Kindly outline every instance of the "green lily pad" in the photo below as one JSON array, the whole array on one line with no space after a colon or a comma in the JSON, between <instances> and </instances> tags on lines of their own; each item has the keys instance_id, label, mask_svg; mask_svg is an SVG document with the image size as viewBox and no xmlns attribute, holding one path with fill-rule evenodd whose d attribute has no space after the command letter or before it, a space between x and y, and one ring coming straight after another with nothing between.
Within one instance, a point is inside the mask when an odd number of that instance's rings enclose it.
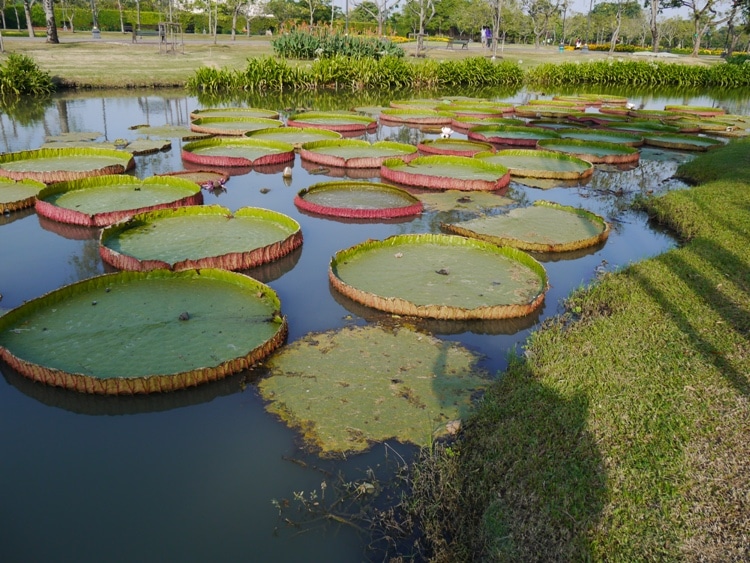
<instances>
[{"instance_id":1,"label":"green lily pad","mask_svg":"<svg viewBox=\"0 0 750 563\"><path fill-rule=\"evenodd\" d=\"M644 134L644 140L647 145L680 150L705 151L721 146L725 143L716 139L694 135L684 135L664 133L656 134Z\"/></svg>"},{"instance_id":2,"label":"green lily pad","mask_svg":"<svg viewBox=\"0 0 750 563\"><path fill-rule=\"evenodd\" d=\"M59 135L49 136L45 136L45 143L53 143L58 142L62 143L77 142L89 142L94 141L103 136L103 134L99 132L92 132L81 131L77 132L62 133Z\"/></svg>"},{"instance_id":3,"label":"green lily pad","mask_svg":"<svg viewBox=\"0 0 750 563\"><path fill-rule=\"evenodd\" d=\"M516 208L503 215L487 216L451 224L441 223L441 228L446 232L475 238L503 246L507 245L527 251L544 252L567 252L600 244L608 238L610 227L603 218L585 210L543 201L536 201L533 206Z\"/></svg>"},{"instance_id":4,"label":"green lily pad","mask_svg":"<svg viewBox=\"0 0 750 563\"><path fill-rule=\"evenodd\" d=\"M271 288L247 276L218 269L179 271L156 270L149 272L123 272L95 277L59 289L25 303L0 317L0 358L23 375L40 382L81 392L100 394L136 394L170 391L221 379L249 367L269 354L283 343L287 333L286 319L281 316L279 299Z\"/></svg>"},{"instance_id":5,"label":"green lily pad","mask_svg":"<svg viewBox=\"0 0 750 563\"><path fill-rule=\"evenodd\" d=\"M284 126L283 122L279 120L255 117L219 116L201 117L191 121L190 129L196 132L215 135L221 135L240 136L254 130L266 129Z\"/></svg>"},{"instance_id":6,"label":"green lily pad","mask_svg":"<svg viewBox=\"0 0 750 563\"><path fill-rule=\"evenodd\" d=\"M37 214L55 221L91 227L99 227L109 225L145 211L185 205L198 205L203 202L201 187L194 182L178 177L157 176L141 179L127 175L111 175L56 183L39 192L36 202Z\"/></svg>"},{"instance_id":7,"label":"green lily pad","mask_svg":"<svg viewBox=\"0 0 750 563\"><path fill-rule=\"evenodd\" d=\"M467 135L469 139L474 140L508 145L535 147L538 140L545 139L556 139L560 137L555 131L538 127L523 126L479 125L469 129Z\"/></svg>"},{"instance_id":8,"label":"green lily pad","mask_svg":"<svg viewBox=\"0 0 750 563\"><path fill-rule=\"evenodd\" d=\"M478 153L475 158L500 164L508 168L512 176L531 177L553 179L571 180L585 178L591 176L594 168L592 163L573 156L551 151L527 149L516 149L494 152Z\"/></svg>"},{"instance_id":9,"label":"green lily pad","mask_svg":"<svg viewBox=\"0 0 750 563\"><path fill-rule=\"evenodd\" d=\"M595 164L622 164L638 162L640 156L638 149L621 144L615 143L601 142L559 138L540 140L536 145L541 149L569 154Z\"/></svg>"},{"instance_id":10,"label":"green lily pad","mask_svg":"<svg viewBox=\"0 0 750 563\"><path fill-rule=\"evenodd\" d=\"M506 187L511 179L508 169L504 166L467 157L447 155L420 156L407 163L399 159L386 160L381 167L381 177L399 184L423 188L452 189L467 191L479 190L488 191L499 190Z\"/></svg>"},{"instance_id":11,"label":"green lily pad","mask_svg":"<svg viewBox=\"0 0 750 563\"><path fill-rule=\"evenodd\" d=\"M456 116L451 121L451 127L456 130L465 132L473 127L481 125L514 126L525 126L526 123L523 119L503 117L503 118L467 116Z\"/></svg>"},{"instance_id":12,"label":"green lily pad","mask_svg":"<svg viewBox=\"0 0 750 563\"><path fill-rule=\"evenodd\" d=\"M379 141L372 143L365 140L353 139L335 139L314 141L303 144L300 149L300 158L323 166L334 166L344 168L379 168L384 161L390 158L397 158L407 162L418 155L417 147L409 144L389 141Z\"/></svg>"},{"instance_id":13,"label":"green lily pad","mask_svg":"<svg viewBox=\"0 0 750 563\"><path fill-rule=\"evenodd\" d=\"M302 113L290 115L287 121L287 126L305 128L310 127L327 129L343 133L363 133L377 128L377 119L362 114L350 113L322 112L306 112Z\"/></svg>"},{"instance_id":14,"label":"green lily pad","mask_svg":"<svg viewBox=\"0 0 750 563\"><path fill-rule=\"evenodd\" d=\"M459 139L442 138L431 140L426 138L420 142L417 147L422 152L428 154L438 154L470 157L475 155L480 152L493 151L494 148L492 144L483 142Z\"/></svg>"},{"instance_id":15,"label":"green lily pad","mask_svg":"<svg viewBox=\"0 0 750 563\"><path fill-rule=\"evenodd\" d=\"M637 147L643 145L644 141L643 137L637 134L621 131L581 128L564 128L556 130L561 138L580 139L578 140L620 143L628 146Z\"/></svg>"},{"instance_id":16,"label":"green lily pad","mask_svg":"<svg viewBox=\"0 0 750 563\"><path fill-rule=\"evenodd\" d=\"M137 139L124 143L116 141L61 141L47 142L40 148L79 148L96 147L127 152L135 156L142 156L168 150L171 148L171 141L164 139Z\"/></svg>"},{"instance_id":17,"label":"green lily pad","mask_svg":"<svg viewBox=\"0 0 750 563\"><path fill-rule=\"evenodd\" d=\"M17 181L6 177L0 177L0 213L15 211L33 206L35 202L37 194L47 186L44 183L33 180L26 179Z\"/></svg>"},{"instance_id":18,"label":"green lily pad","mask_svg":"<svg viewBox=\"0 0 750 563\"><path fill-rule=\"evenodd\" d=\"M526 316L542 304L547 287L547 277L544 268L527 254L512 248L498 246L479 240L456 236L423 234L425 235L397 235L381 241L370 240L339 252L332 258L329 269L329 280L334 289L361 304L386 312L417 317L460 320L469 319L498 319Z\"/></svg>"},{"instance_id":19,"label":"green lily pad","mask_svg":"<svg viewBox=\"0 0 750 563\"><path fill-rule=\"evenodd\" d=\"M193 120L200 118L211 117L249 117L253 118L278 119L279 115L278 111L260 108L244 107L226 107L224 108L205 108L193 110L190 114L190 119Z\"/></svg>"},{"instance_id":20,"label":"green lily pad","mask_svg":"<svg viewBox=\"0 0 750 563\"><path fill-rule=\"evenodd\" d=\"M454 117L453 113L446 111L439 111L434 109L424 108L387 108L382 111L380 115L380 120L384 122L403 124L438 125L449 125Z\"/></svg>"},{"instance_id":21,"label":"green lily pad","mask_svg":"<svg viewBox=\"0 0 750 563\"><path fill-rule=\"evenodd\" d=\"M184 207L138 214L129 220L103 229L100 240L100 255L108 263L120 269L143 270L162 268L177 270L207 267L240 270L251 268L283 257L302 245L302 234L299 224L288 216L269 210L257 208L241 208L233 213L228 209L216 205Z\"/></svg>"},{"instance_id":22,"label":"green lily pad","mask_svg":"<svg viewBox=\"0 0 750 563\"><path fill-rule=\"evenodd\" d=\"M304 143L329 139L341 139L342 135L338 132L320 128L282 127L277 128L262 129L248 132L246 136L253 139L278 141L292 144L298 151Z\"/></svg>"},{"instance_id":23,"label":"green lily pad","mask_svg":"<svg viewBox=\"0 0 750 563\"><path fill-rule=\"evenodd\" d=\"M0 176L5 176L14 180L31 179L46 183L58 182L114 174L121 174L134 168L135 163L131 154L123 151L91 147L93 148L48 148L8 153L0 155Z\"/></svg>"},{"instance_id":24,"label":"green lily pad","mask_svg":"<svg viewBox=\"0 0 750 563\"><path fill-rule=\"evenodd\" d=\"M229 167L240 167L274 165L282 164L294 160L295 154L293 145L283 142L253 139L249 137L237 138L226 137L206 139L185 144L182 149L182 159L186 162L206 166Z\"/></svg>"},{"instance_id":25,"label":"green lily pad","mask_svg":"<svg viewBox=\"0 0 750 563\"><path fill-rule=\"evenodd\" d=\"M338 181L318 183L300 191L295 198L294 204L302 210L318 214L340 217L362 219L393 218L420 214L424 207L418 198L399 188L375 182Z\"/></svg>"},{"instance_id":26,"label":"green lily pad","mask_svg":"<svg viewBox=\"0 0 750 563\"><path fill-rule=\"evenodd\" d=\"M460 420L469 414L473 400L489 383L488 377L475 366L479 358L458 344L441 341L429 335L402 328L388 330L374 325L310 335L287 346L266 363L270 376L259 380L258 387L267 404L266 409L300 432L306 444L326 457L366 451L376 442L394 440L426 447L437 437L456 430Z\"/></svg>"}]
</instances>

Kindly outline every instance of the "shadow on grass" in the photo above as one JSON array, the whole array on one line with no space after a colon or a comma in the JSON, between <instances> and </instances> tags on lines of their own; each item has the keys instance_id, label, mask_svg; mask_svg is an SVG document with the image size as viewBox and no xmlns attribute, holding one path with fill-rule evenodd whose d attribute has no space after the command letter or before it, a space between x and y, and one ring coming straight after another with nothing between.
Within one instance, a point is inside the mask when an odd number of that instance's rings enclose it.
<instances>
[{"instance_id":1,"label":"shadow on grass","mask_svg":"<svg viewBox=\"0 0 750 563\"><path fill-rule=\"evenodd\" d=\"M582 394L563 395L540 382L523 361L514 358L502 380L487 393L476 413L470 420L452 458L451 477L432 487L441 489L432 495L440 513L431 517L442 521L442 542L432 542L434 560L469 561L584 561L591 558L588 532L598 520L604 503L606 479L600 452L594 439L587 429L588 401ZM453 495L447 499L449 489Z\"/></svg>"},{"instance_id":2,"label":"shadow on grass","mask_svg":"<svg viewBox=\"0 0 750 563\"><path fill-rule=\"evenodd\" d=\"M750 311L746 310L749 297L745 291L750 273L742 261L736 259L735 255L721 246L705 240L696 240L691 243L691 251L704 260L708 261L723 278L737 282L745 302L744 307L727 296L716 282L690 264L678 253L668 253L656 259L663 264L688 287L690 287L703 304L711 309L722 319L727 331L735 331L746 338L750 335ZM688 337L696 351L717 368L726 380L740 393L745 396L750 396L750 382L746 373L740 372L728 361L720 347L722 339L728 336L721 330L714 330L707 333L696 325L704 320L694 318L695 313L686 311L684 302L673 300L649 278L639 274L634 274L639 284L660 306L673 320L682 332Z\"/></svg>"}]
</instances>

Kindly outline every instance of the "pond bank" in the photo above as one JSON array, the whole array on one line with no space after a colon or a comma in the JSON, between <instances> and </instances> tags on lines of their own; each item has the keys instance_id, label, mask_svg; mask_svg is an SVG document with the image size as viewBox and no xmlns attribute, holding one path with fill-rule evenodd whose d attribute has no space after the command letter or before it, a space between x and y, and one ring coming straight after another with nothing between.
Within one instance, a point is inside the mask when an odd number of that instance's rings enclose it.
<instances>
[{"instance_id":1,"label":"pond bank","mask_svg":"<svg viewBox=\"0 0 750 563\"><path fill-rule=\"evenodd\" d=\"M649 214L675 231L685 245L603 277L590 288L577 292L567 301L567 312L538 330L482 402L456 444L426 454L414 475L415 509L435 560L551 561L594 560L746 560L749 552L744 534L750 528L748 446L750 431L750 255L750 141L737 141L682 166L679 174L702 185L642 202Z\"/></svg>"}]
</instances>

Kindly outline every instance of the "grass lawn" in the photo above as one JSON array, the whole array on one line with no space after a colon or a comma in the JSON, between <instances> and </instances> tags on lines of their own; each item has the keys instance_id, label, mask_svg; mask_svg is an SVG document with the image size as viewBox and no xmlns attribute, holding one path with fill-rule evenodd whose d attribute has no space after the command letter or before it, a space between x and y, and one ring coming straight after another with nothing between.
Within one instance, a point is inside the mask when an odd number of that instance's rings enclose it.
<instances>
[{"instance_id":1,"label":"grass lawn","mask_svg":"<svg viewBox=\"0 0 750 563\"><path fill-rule=\"evenodd\" d=\"M50 73L52 77L64 87L91 88L104 88L167 87L182 86L200 66L240 69L245 68L248 57L273 55L269 37L237 35L233 42L230 35L219 36L216 42L208 35L184 34L184 44L173 50L161 49L156 37L147 37L137 43L132 42L131 34L112 32L101 32L101 39L92 39L90 32L59 32L60 45L47 44L43 36L32 39L25 37L3 37L5 54L12 52L25 54L33 58L41 69ZM560 53L557 48L549 46L537 49L529 45L505 45L499 54L504 60L515 61L525 70L542 63L578 60L590 61L609 57L607 52L592 52L584 55L579 51L567 51ZM465 49L458 48L448 49L445 42L427 41L427 58L435 60L447 60L490 55L479 43L472 43ZM718 57L701 57L697 59L681 57L672 60L689 64L713 64ZM404 43L403 47L408 57L415 52L415 43ZM423 59L409 58L417 64ZM627 61L631 55L622 55Z\"/></svg>"},{"instance_id":2,"label":"grass lawn","mask_svg":"<svg viewBox=\"0 0 750 563\"><path fill-rule=\"evenodd\" d=\"M642 203L649 213L676 232L684 246L603 277L597 284L570 297L567 313L538 330L484 400L456 445L428 454L415 476L416 509L442 560L545 561L748 561L750 555L750 320L750 141L737 141L684 165L679 174L702 184Z\"/></svg>"}]
</instances>

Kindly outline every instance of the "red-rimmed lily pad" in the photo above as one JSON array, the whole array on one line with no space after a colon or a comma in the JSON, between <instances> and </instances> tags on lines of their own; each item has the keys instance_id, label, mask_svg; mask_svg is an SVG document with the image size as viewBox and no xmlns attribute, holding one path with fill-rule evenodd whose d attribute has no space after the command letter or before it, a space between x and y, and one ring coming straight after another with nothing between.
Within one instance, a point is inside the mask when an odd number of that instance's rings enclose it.
<instances>
[{"instance_id":1,"label":"red-rimmed lily pad","mask_svg":"<svg viewBox=\"0 0 750 563\"><path fill-rule=\"evenodd\" d=\"M536 201L533 206L516 208L503 215L489 215L457 223L442 223L441 228L448 233L475 238L502 246L509 246L528 251L545 252L567 252L597 245L605 241L608 237L610 230L608 223L601 217L586 210L544 201Z\"/></svg>"},{"instance_id":2,"label":"red-rimmed lily pad","mask_svg":"<svg viewBox=\"0 0 750 563\"><path fill-rule=\"evenodd\" d=\"M541 306L548 286L546 273L543 267L529 255L519 250L464 237L434 234L398 235L381 241L371 240L338 252L332 259L329 268L329 281L336 290L357 302L376 309L400 315L444 319L498 319L525 316Z\"/></svg>"},{"instance_id":3,"label":"red-rimmed lily pad","mask_svg":"<svg viewBox=\"0 0 750 563\"><path fill-rule=\"evenodd\" d=\"M561 138L577 139L587 141L594 141L616 143L622 144L633 147L638 147L644 144L644 140L642 136L638 134L619 131L584 128L566 128L562 129L556 129Z\"/></svg>"},{"instance_id":4,"label":"red-rimmed lily pad","mask_svg":"<svg viewBox=\"0 0 750 563\"><path fill-rule=\"evenodd\" d=\"M389 108L383 110L380 115L380 121L389 124L406 124L433 125L437 126L450 124L454 116L451 112L425 108Z\"/></svg>"},{"instance_id":5,"label":"red-rimmed lily pad","mask_svg":"<svg viewBox=\"0 0 750 563\"><path fill-rule=\"evenodd\" d=\"M506 187L510 181L510 173L506 167L488 162L483 162L471 157L466 157L446 155L432 155L418 157L407 163L402 160L394 159L385 161L381 167L380 172L382 178L403 185L432 189L447 189L469 191L475 190L490 191L499 190Z\"/></svg>"},{"instance_id":6,"label":"red-rimmed lily pad","mask_svg":"<svg viewBox=\"0 0 750 563\"><path fill-rule=\"evenodd\" d=\"M379 141L372 143L364 140L352 139L314 141L303 144L299 152L302 159L324 166L332 166L344 168L378 168L386 160L392 158L408 161L418 156L417 147L409 144L386 141Z\"/></svg>"},{"instance_id":7,"label":"red-rimmed lily pad","mask_svg":"<svg viewBox=\"0 0 750 563\"><path fill-rule=\"evenodd\" d=\"M69 285L27 302L0 317L0 358L24 376L42 383L92 394L128 395L172 391L222 379L264 359L284 342L288 330L286 319L281 315L279 299L271 288L245 275L217 269L179 271L157 270L146 272L123 272L96 277Z\"/></svg>"},{"instance_id":8,"label":"red-rimmed lily pad","mask_svg":"<svg viewBox=\"0 0 750 563\"><path fill-rule=\"evenodd\" d=\"M192 131L188 127L179 125L164 125L158 126L140 125L136 125L129 128L137 134L152 139L179 139L183 141L192 141L209 138L214 135Z\"/></svg>"},{"instance_id":9,"label":"red-rimmed lily pad","mask_svg":"<svg viewBox=\"0 0 750 563\"><path fill-rule=\"evenodd\" d=\"M294 127L282 127L276 128L264 129L248 132L247 136L254 139L278 141L292 144L297 152L304 143L323 140L342 139L342 134L336 131L318 128L306 127L308 128Z\"/></svg>"},{"instance_id":10,"label":"red-rimmed lily pad","mask_svg":"<svg viewBox=\"0 0 750 563\"><path fill-rule=\"evenodd\" d=\"M665 105L664 110L670 112L687 114L699 117L713 117L725 114L726 112L723 108L686 105Z\"/></svg>"},{"instance_id":11,"label":"red-rimmed lily pad","mask_svg":"<svg viewBox=\"0 0 750 563\"><path fill-rule=\"evenodd\" d=\"M47 186L44 183L28 179L18 180L14 180L10 178L0 177L0 213L15 211L34 206L37 194Z\"/></svg>"},{"instance_id":12,"label":"red-rimmed lily pad","mask_svg":"<svg viewBox=\"0 0 750 563\"><path fill-rule=\"evenodd\" d=\"M350 113L320 112L305 112L289 116L287 123L288 126L306 128L310 127L326 129L343 133L363 133L377 129L377 119L362 114Z\"/></svg>"},{"instance_id":13,"label":"red-rimmed lily pad","mask_svg":"<svg viewBox=\"0 0 750 563\"><path fill-rule=\"evenodd\" d=\"M495 152L479 153L475 158L503 165L509 169L512 176L567 180L574 180L590 177L593 173L594 167L592 163L577 157L558 152L530 149L512 149Z\"/></svg>"},{"instance_id":14,"label":"red-rimmed lily pad","mask_svg":"<svg viewBox=\"0 0 750 563\"><path fill-rule=\"evenodd\" d=\"M225 107L223 108L205 108L193 110L190 114L190 120L208 117L246 117L272 119L274 120L279 118L279 111L260 108L246 107Z\"/></svg>"},{"instance_id":15,"label":"red-rimmed lily pad","mask_svg":"<svg viewBox=\"0 0 750 563\"><path fill-rule=\"evenodd\" d=\"M116 139L112 141L52 141L46 142L39 148L102 148L127 152L135 156L141 156L166 151L171 149L171 141L167 139L157 139L139 138L134 140L120 139Z\"/></svg>"},{"instance_id":16,"label":"red-rimmed lily pad","mask_svg":"<svg viewBox=\"0 0 750 563\"><path fill-rule=\"evenodd\" d=\"M132 154L118 150L99 148L47 148L9 153L0 155L0 175L16 180L29 179L36 180L47 184L55 182L115 174L121 174L134 168L135 164Z\"/></svg>"},{"instance_id":17,"label":"red-rimmed lily pad","mask_svg":"<svg viewBox=\"0 0 750 563\"><path fill-rule=\"evenodd\" d=\"M525 126L513 126L479 125L469 129L467 135L469 139L506 145L523 146L534 147L540 139L556 139L560 137L555 131L542 128Z\"/></svg>"},{"instance_id":18,"label":"red-rimmed lily pad","mask_svg":"<svg viewBox=\"0 0 750 563\"><path fill-rule=\"evenodd\" d=\"M564 118L570 115L575 115L583 113L583 108L579 108L570 106L562 105L558 106L552 105L523 105L516 106L514 112L516 116L532 118L552 117L559 118Z\"/></svg>"},{"instance_id":19,"label":"red-rimmed lily pad","mask_svg":"<svg viewBox=\"0 0 750 563\"><path fill-rule=\"evenodd\" d=\"M560 152L576 156L593 164L629 164L639 162L640 154L637 148L615 143L601 142L559 138L542 140L537 143L538 148L551 151Z\"/></svg>"},{"instance_id":20,"label":"red-rimmed lily pad","mask_svg":"<svg viewBox=\"0 0 750 563\"><path fill-rule=\"evenodd\" d=\"M461 419L469 415L474 400L490 382L488 375L478 368L479 357L460 344L443 341L424 333L404 328L387 328L375 326L347 327L337 331L310 334L285 347L264 364L270 373L258 382L259 391L267 402L266 409L300 432L306 445L324 458L366 451L376 442L391 440L428 447L435 439L458 430Z\"/></svg>"},{"instance_id":21,"label":"red-rimmed lily pad","mask_svg":"<svg viewBox=\"0 0 750 563\"><path fill-rule=\"evenodd\" d=\"M698 151L706 151L725 145L722 141L708 137L695 135L686 135L662 133L656 134L644 134L644 140L647 145L679 150Z\"/></svg>"},{"instance_id":22,"label":"red-rimmed lily pad","mask_svg":"<svg viewBox=\"0 0 750 563\"><path fill-rule=\"evenodd\" d=\"M295 220L278 212L259 208L241 208L234 212L219 205L185 207L139 214L126 221L104 229L100 239L100 254L104 261L120 269L141 271L162 268L177 270L196 268L221 268L229 270L249 269L281 258L302 245L301 228Z\"/></svg>"},{"instance_id":23,"label":"red-rimmed lily pad","mask_svg":"<svg viewBox=\"0 0 750 563\"><path fill-rule=\"evenodd\" d=\"M282 164L294 160L295 156L295 150L293 145L283 142L247 138L212 138L188 143L182 147L182 160L201 165L224 167L236 167L261 166L275 164Z\"/></svg>"},{"instance_id":24,"label":"red-rimmed lily pad","mask_svg":"<svg viewBox=\"0 0 750 563\"><path fill-rule=\"evenodd\" d=\"M91 227L99 227L109 225L145 211L188 205L200 205L203 201L201 187L194 182L178 177L157 176L141 179L127 175L112 175L58 183L48 186L37 195L36 211L40 215L59 222Z\"/></svg>"},{"instance_id":25,"label":"red-rimmed lily pad","mask_svg":"<svg viewBox=\"0 0 750 563\"><path fill-rule=\"evenodd\" d=\"M657 132L672 133L679 133L679 126L671 124L667 124L654 120L633 120L626 122L615 122L604 124L607 129L612 129L620 131L639 133L653 133Z\"/></svg>"},{"instance_id":26,"label":"red-rimmed lily pad","mask_svg":"<svg viewBox=\"0 0 750 563\"><path fill-rule=\"evenodd\" d=\"M526 122L525 120L517 118L494 118L466 116L456 116L451 121L451 127L457 131L466 132L473 127L481 125L512 126L525 126Z\"/></svg>"},{"instance_id":27,"label":"red-rimmed lily pad","mask_svg":"<svg viewBox=\"0 0 750 563\"><path fill-rule=\"evenodd\" d=\"M684 115L673 111L650 109L633 109L628 112L629 116L635 119L655 120L662 121L667 121L679 119Z\"/></svg>"},{"instance_id":28,"label":"red-rimmed lily pad","mask_svg":"<svg viewBox=\"0 0 750 563\"><path fill-rule=\"evenodd\" d=\"M256 130L280 127L284 125L281 120L253 117L215 116L217 117L201 117L190 122L190 129L196 132L217 135L242 136L251 131Z\"/></svg>"},{"instance_id":29,"label":"red-rimmed lily pad","mask_svg":"<svg viewBox=\"0 0 750 563\"><path fill-rule=\"evenodd\" d=\"M503 116L514 112L514 104L507 102L468 102L456 101L451 103L440 105L435 108L438 111L448 112L458 117L462 116L469 117L502 118Z\"/></svg>"},{"instance_id":30,"label":"red-rimmed lily pad","mask_svg":"<svg viewBox=\"0 0 750 563\"><path fill-rule=\"evenodd\" d=\"M317 183L298 192L294 202L297 207L305 211L318 214L338 217L362 219L376 219L405 217L420 214L424 207L418 198L399 188L376 182L337 181Z\"/></svg>"},{"instance_id":31,"label":"red-rimmed lily pad","mask_svg":"<svg viewBox=\"0 0 750 563\"><path fill-rule=\"evenodd\" d=\"M442 138L432 140L430 139L425 139L420 142L417 147L420 152L427 154L446 155L463 156L470 157L480 152L494 151L493 144L484 142L460 139Z\"/></svg>"}]
</instances>

